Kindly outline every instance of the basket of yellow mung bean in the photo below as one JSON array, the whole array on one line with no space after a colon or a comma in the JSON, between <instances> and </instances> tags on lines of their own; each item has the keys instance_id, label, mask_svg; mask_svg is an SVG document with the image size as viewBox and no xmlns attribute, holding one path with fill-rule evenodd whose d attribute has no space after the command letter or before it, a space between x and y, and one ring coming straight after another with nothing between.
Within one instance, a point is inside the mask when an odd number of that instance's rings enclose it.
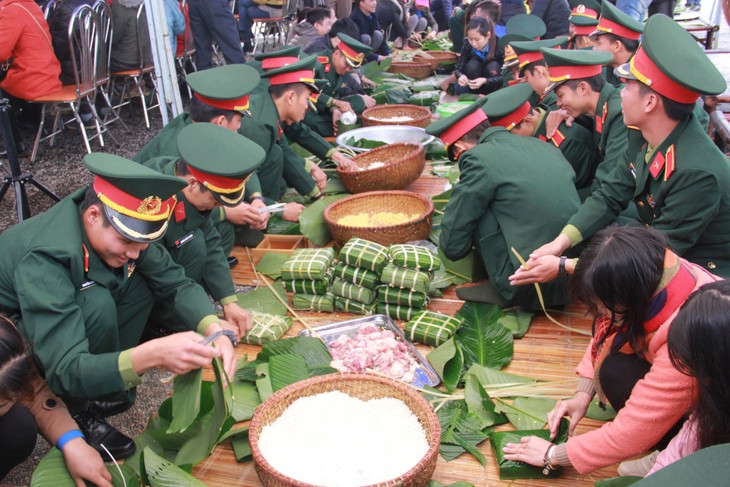
<instances>
[{"instance_id":1,"label":"basket of yellow mung bean","mask_svg":"<svg viewBox=\"0 0 730 487\"><path fill-rule=\"evenodd\" d=\"M348 171L338 167L337 171L340 179L348 191L354 194L379 190L398 190L406 187L420 176L425 166L425 151L422 145L418 143L396 143L374 149L358 155L353 158L359 169L352 171Z\"/></svg>"},{"instance_id":2,"label":"basket of yellow mung bean","mask_svg":"<svg viewBox=\"0 0 730 487\"><path fill-rule=\"evenodd\" d=\"M333 238L339 245L343 245L352 237L357 237L375 242L383 245L387 245L428 238L431 229L434 206L430 200L418 194L406 191L374 191L355 195L336 201L325 209L324 217Z\"/></svg>"}]
</instances>

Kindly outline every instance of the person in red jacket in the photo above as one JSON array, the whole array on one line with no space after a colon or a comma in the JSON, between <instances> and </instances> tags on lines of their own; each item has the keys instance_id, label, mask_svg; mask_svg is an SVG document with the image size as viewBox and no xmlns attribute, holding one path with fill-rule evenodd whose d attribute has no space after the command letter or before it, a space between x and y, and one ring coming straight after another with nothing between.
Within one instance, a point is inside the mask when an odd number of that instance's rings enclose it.
<instances>
[{"instance_id":1,"label":"person in red jacket","mask_svg":"<svg viewBox=\"0 0 730 487\"><path fill-rule=\"evenodd\" d=\"M7 63L8 67L5 77L0 84L5 97L9 99L12 107L11 118L17 148L19 153L25 152L25 145L21 136L19 124L34 131L39 121L41 104L33 105L26 102L35 98L53 93L62 89L59 77L61 70L60 64L54 53L50 31L40 7L32 0L0 0L0 63Z\"/></svg>"}]
</instances>

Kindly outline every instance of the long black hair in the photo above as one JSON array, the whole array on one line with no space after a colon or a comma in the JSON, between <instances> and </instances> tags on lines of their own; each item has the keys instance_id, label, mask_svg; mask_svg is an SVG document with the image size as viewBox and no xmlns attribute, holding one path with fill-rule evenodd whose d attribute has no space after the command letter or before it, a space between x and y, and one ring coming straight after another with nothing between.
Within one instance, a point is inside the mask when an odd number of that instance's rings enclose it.
<instances>
[{"instance_id":1,"label":"long black hair","mask_svg":"<svg viewBox=\"0 0 730 487\"><path fill-rule=\"evenodd\" d=\"M0 402L13 401L31 397L34 392L34 380L38 374L33 357L32 351L14 325L9 319L0 314Z\"/></svg>"},{"instance_id":2,"label":"long black hair","mask_svg":"<svg viewBox=\"0 0 730 487\"><path fill-rule=\"evenodd\" d=\"M694 410L698 428L699 448L705 448L713 445L730 442L730 351L730 281L718 281L704 286L691 295L685 303L671 325L668 335L668 349L671 362L681 372L695 377L698 390L698 398Z\"/></svg>"},{"instance_id":3,"label":"long black hair","mask_svg":"<svg viewBox=\"0 0 730 487\"><path fill-rule=\"evenodd\" d=\"M573 299L587 304L590 312L597 313L597 304L601 304L611 312L611 320L616 321L616 315L623 315L622 327L626 339L636 353L641 353L646 346L645 333L643 327L651 299L657 289L663 273L664 254L668 246L668 240L665 235L651 228L636 226L611 226L595 234L587 248L581 253L575 272L569 283L569 291Z\"/></svg>"}]
</instances>

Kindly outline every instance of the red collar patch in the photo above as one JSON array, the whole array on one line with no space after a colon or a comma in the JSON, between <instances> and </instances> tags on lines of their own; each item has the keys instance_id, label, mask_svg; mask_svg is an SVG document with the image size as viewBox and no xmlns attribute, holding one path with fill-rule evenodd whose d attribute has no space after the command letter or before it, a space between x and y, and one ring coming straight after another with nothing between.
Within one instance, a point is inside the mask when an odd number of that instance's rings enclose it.
<instances>
[{"instance_id":1,"label":"red collar patch","mask_svg":"<svg viewBox=\"0 0 730 487\"><path fill-rule=\"evenodd\" d=\"M174 215L176 223L178 223L185 220L186 218L186 213L184 203L181 201L176 204L176 205L174 209Z\"/></svg>"}]
</instances>

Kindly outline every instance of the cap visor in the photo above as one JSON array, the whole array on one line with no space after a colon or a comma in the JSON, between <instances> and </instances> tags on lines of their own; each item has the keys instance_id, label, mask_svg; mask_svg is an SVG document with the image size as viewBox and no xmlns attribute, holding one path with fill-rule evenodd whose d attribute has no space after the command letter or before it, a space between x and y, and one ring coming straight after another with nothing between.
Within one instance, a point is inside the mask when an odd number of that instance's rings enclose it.
<instances>
[{"instance_id":1,"label":"cap visor","mask_svg":"<svg viewBox=\"0 0 730 487\"><path fill-rule=\"evenodd\" d=\"M359 63L353 60L352 60L346 56L345 57L346 62L350 67L354 68L358 68L361 66L362 62Z\"/></svg>"},{"instance_id":2,"label":"cap visor","mask_svg":"<svg viewBox=\"0 0 730 487\"><path fill-rule=\"evenodd\" d=\"M630 68L630 63L626 63L616 67L613 71L617 77L629 80L636 80L637 78L631 73Z\"/></svg>"},{"instance_id":3,"label":"cap visor","mask_svg":"<svg viewBox=\"0 0 730 487\"><path fill-rule=\"evenodd\" d=\"M513 60L507 61L503 63L502 68L503 69L510 69L515 66L519 65L519 59L515 59Z\"/></svg>"},{"instance_id":4,"label":"cap visor","mask_svg":"<svg viewBox=\"0 0 730 487\"><path fill-rule=\"evenodd\" d=\"M114 229L124 237L131 241L139 243L152 243L161 239L164 235L167 229L168 221L167 219L156 221L146 221L127 216L120 213L105 205L103 205L107 217Z\"/></svg>"},{"instance_id":5,"label":"cap visor","mask_svg":"<svg viewBox=\"0 0 730 487\"><path fill-rule=\"evenodd\" d=\"M596 37L600 35L607 34L608 32L603 31L596 29L595 29L587 36L591 38Z\"/></svg>"},{"instance_id":6,"label":"cap visor","mask_svg":"<svg viewBox=\"0 0 730 487\"><path fill-rule=\"evenodd\" d=\"M237 110L242 116L251 118L252 115L250 110L248 109L244 109L246 110Z\"/></svg>"},{"instance_id":7,"label":"cap visor","mask_svg":"<svg viewBox=\"0 0 730 487\"><path fill-rule=\"evenodd\" d=\"M225 194L219 193L212 191L211 192L215 199L219 202L224 206L229 207L234 207L238 205L242 200L244 195L245 187L239 191L233 193Z\"/></svg>"},{"instance_id":8,"label":"cap visor","mask_svg":"<svg viewBox=\"0 0 730 487\"><path fill-rule=\"evenodd\" d=\"M303 82L301 82L310 88L314 93L320 93L321 91L321 90L315 83Z\"/></svg>"}]
</instances>

